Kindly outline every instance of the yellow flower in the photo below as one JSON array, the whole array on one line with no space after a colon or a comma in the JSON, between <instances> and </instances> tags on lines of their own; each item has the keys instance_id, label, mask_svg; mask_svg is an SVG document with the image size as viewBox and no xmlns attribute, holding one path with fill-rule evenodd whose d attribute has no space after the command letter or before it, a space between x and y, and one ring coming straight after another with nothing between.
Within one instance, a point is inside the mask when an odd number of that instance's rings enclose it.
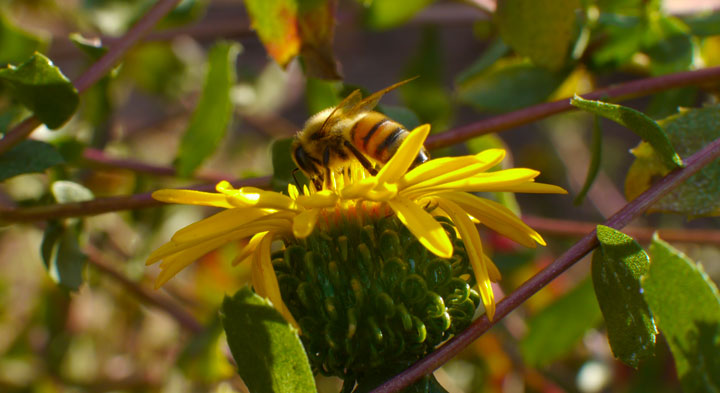
<instances>
[{"instance_id":1,"label":"yellow flower","mask_svg":"<svg viewBox=\"0 0 720 393\"><path fill-rule=\"evenodd\" d=\"M257 293L270 299L278 310L293 324L298 325L283 302L270 256L272 240L294 237L298 239L307 238L316 228L323 231L348 219L363 220L362 216L383 217L393 213L428 250L443 259L453 256L453 246L446 232L432 214L447 216L452 220L467 251L488 318L493 319L495 304L491 283L500 279L499 270L484 252L475 224L479 222L493 230L525 246L546 245L541 236L499 203L470 193L502 191L536 193L566 193L557 186L533 182L540 172L531 169L519 168L485 172L504 159L505 150L490 149L474 155L432 159L408 171L431 128L425 124L412 131L389 162L373 177L358 164L352 164L342 173L336 173L321 190L305 187L302 194L294 185L288 185L288 195L251 187L233 188L227 181L219 182L216 193L187 190L159 190L152 194L155 199L165 202L221 207L227 209L179 230L170 241L153 252L146 263L151 264L162 260L156 286L160 286L199 257L231 241L247 239L247 244L235 259L234 265L250 259L253 285Z\"/></svg>"}]
</instances>

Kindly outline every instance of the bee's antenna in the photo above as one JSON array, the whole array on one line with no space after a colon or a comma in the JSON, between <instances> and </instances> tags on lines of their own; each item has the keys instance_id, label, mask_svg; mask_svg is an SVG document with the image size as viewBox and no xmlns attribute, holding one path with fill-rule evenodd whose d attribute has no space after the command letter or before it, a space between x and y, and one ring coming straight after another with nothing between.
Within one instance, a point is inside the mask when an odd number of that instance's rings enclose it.
<instances>
[{"instance_id":1,"label":"bee's antenna","mask_svg":"<svg viewBox=\"0 0 720 393\"><path fill-rule=\"evenodd\" d=\"M301 188L297 179L295 175L299 168L294 168L292 172L291 173L294 180L295 184L298 189L302 189Z\"/></svg>"}]
</instances>

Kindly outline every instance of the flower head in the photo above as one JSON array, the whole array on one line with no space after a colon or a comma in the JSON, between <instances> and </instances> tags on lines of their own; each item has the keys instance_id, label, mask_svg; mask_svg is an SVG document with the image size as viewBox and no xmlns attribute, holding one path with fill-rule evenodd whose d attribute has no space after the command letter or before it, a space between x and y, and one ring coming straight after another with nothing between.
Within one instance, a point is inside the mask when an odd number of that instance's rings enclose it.
<instances>
[{"instance_id":1,"label":"flower head","mask_svg":"<svg viewBox=\"0 0 720 393\"><path fill-rule=\"evenodd\" d=\"M292 184L288 186L288 195L251 187L234 188L227 182L219 182L216 193L185 190L161 190L152 194L155 199L166 202L222 207L226 210L179 230L170 241L153 252L146 263L151 264L162 260L161 271L155 284L159 287L202 255L231 241L246 240L246 244L235 259L235 264L250 260L253 285L257 293L270 299L278 310L297 327L295 320L283 302L278 282L271 260L271 245L273 241L291 238L304 239L317 230L329 230L345 222L369 220L394 214L425 248L440 258L451 258L454 250L453 244L442 224L433 215L446 216L453 222L467 252L487 315L491 320L495 310L495 302L490 282L500 280L499 270L485 253L475 225L479 223L529 248L545 243L541 236L499 203L477 196L473 192L501 191L539 193L566 193L557 186L533 182L540 172L531 169L517 168L487 172L504 158L505 150L490 149L474 155L432 159L408 171L431 129L427 124L411 131L394 156L372 177L358 164L351 164L341 173L337 173L319 190L312 186L303 188L302 193Z\"/></svg>"}]
</instances>

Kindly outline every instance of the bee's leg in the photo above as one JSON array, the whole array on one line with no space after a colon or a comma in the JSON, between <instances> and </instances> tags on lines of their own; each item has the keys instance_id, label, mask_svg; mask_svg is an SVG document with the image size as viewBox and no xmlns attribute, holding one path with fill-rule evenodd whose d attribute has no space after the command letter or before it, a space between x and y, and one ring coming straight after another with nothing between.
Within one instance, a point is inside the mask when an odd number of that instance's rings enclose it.
<instances>
[{"instance_id":1,"label":"bee's leg","mask_svg":"<svg viewBox=\"0 0 720 393\"><path fill-rule=\"evenodd\" d=\"M361 164L371 175L376 176L377 172L373 167L369 160L353 145L348 141L344 141L344 145L355 157Z\"/></svg>"}]
</instances>

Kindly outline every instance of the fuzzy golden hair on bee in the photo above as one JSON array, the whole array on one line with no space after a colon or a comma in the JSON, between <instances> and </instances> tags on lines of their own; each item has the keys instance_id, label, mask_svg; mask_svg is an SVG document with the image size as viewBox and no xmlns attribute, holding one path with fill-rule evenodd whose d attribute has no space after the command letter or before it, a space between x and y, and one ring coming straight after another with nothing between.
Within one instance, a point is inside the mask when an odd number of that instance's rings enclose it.
<instances>
[{"instance_id":1,"label":"fuzzy golden hair on bee","mask_svg":"<svg viewBox=\"0 0 720 393\"><path fill-rule=\"evenodd\" d=\"M292 157L298 168L312 180L317 188L321 187L325 179L329 178L332 171L340 172L350 160L357 160L370 174L374 175L378 166L387 163L409 132L404 126L383 114L372 110L384 94L414 79L412 78L392 85L363 98L359 89L351 93L336 106L324 110L314 115L307 120L302 130L298 132L291 147ZM427 151L422 149L412 166L421 164L429 159Z\"/></svg>"}]
</instances>

